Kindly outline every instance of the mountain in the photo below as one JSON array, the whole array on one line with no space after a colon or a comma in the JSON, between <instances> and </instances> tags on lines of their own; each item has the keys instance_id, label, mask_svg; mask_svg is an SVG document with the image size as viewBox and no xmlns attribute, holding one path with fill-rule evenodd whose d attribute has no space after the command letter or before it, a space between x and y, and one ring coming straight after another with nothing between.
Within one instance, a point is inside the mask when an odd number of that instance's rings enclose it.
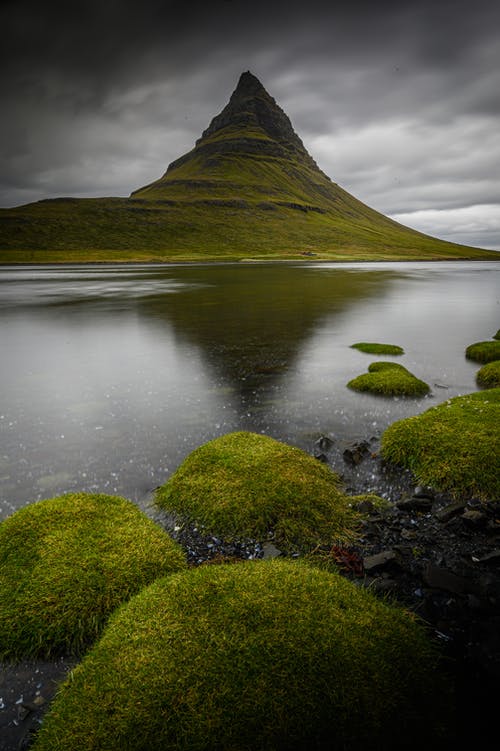
<instances>
[{"instance_id":1,"label":"mountain","mask_svg":"<svg viewBox=\"0 0 500 751\"><path fill-rule=\"evenodd\" d=\"M294 130L288 117L253 74L245 71L225 108L214 118L190 151L174 161L159 179L133 192L129 198L51 199L0 211L0 260L6 262L155 260L159 261L182 260L292 259L306 256L334 260L410 260L499 257L494 252L462 246L436 239L402 226L363 204L332 181L319 168Z\"/></svg>"}]
</instances>

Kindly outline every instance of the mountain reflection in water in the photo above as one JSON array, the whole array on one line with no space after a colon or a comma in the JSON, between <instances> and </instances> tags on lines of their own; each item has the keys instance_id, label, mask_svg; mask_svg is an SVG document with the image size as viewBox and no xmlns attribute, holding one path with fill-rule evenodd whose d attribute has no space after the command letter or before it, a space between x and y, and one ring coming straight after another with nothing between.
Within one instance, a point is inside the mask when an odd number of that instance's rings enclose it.
<instances>
[{"instance_id":1,"label":"mountain reflection in water","mask_svg":"<svg viewBox=\"0 0 500 751\"><path fill-rule=\"evenodd\" d=\"M1 346L4 353L1 372L0 516L5 516L26 503L72 490L120 493L142 505L152 488L162 483L192 449L221 434L240 429L262 432L312 452L319 435L327 434L335 440L328 460L356 489L377 488L381 481L372 463L353 470L343 465L342 450L348 440L378 438L388 424L457 394L475 390L476 365L463 357L467 344L490 338L498 328L498 263L454 263L362 264L245 264L146 266L3 267L0 271ZM376 341L402 345L406 354L396 359L432 386L429 399L394 400L353 393L345 383L365 370L377 358L349 348L355 341Z\"/></svg>"}]
</instances>

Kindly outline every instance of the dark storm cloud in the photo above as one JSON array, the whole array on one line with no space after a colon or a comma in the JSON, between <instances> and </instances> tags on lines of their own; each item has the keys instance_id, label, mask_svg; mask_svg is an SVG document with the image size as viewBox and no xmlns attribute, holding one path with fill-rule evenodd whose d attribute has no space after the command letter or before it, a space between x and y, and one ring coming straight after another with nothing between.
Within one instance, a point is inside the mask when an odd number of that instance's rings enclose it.
<instances>
[{"instance_id":1,"label":"dark storm cloud","mask_svg":"<svg viewBox=\"0 0 500 751\"><path fill-rule=\"evenodd\" d=\"M292 119L293 125L322 169L349 191L382 212L422 221L422 211L439 211L439 236L446 236L458 225L456 211L478 208L477 217L489 217L486 235L489 246L500 244L492 226L498 207L496 165L500 156L498 117L500 11L497 3L486 0L439 0L332 3L281 1L259 4L228 0L208 2L108 1L79 3L21 1L4 3L1 11L0 80L3 114L0 124L0 205L12 205L55 195L124 195L159 176L173 159L189 149L210 120L225 104L242 70L251 69Z\"/></svg>"}]
</instances>

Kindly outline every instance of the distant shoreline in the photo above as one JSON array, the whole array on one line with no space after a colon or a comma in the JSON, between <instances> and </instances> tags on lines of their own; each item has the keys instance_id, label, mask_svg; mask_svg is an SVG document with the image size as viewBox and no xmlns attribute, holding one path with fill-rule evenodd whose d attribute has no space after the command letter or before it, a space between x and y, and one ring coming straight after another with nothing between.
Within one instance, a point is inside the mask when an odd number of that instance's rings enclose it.
<instances>
[{"instance_id":1,"label":"distant shoreline","mask_svg":"<svg viewBox=\"0 0 500 751\"><path fill-rule=\"evenodd\" d=\"M86 266L115 266L119 265L134 266L174 266L197 265L215 266L220 265L277 265L295 263L306 265L319 264L367 264L430 263L457 263L466 262L481 263L500 262L500 251L490 251L498 254L498 258L447 258L425 259L378 259L364 260L355 258L349 259L301 258L271 259L261 258L243 258L235 260L171 260L167 261L133 260L100 261L96 260L83 261L20 261L6 262L0 261L0 268L7 267L46 266L71 267Z\"/></svg>"}]
</instances>

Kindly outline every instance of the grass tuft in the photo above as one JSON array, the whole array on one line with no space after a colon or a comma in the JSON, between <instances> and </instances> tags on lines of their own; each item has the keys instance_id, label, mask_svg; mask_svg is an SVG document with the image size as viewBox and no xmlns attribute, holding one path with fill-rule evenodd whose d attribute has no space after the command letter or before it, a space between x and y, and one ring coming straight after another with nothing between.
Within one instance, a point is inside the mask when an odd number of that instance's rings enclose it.
<instances>
[{"instance_id":1,"label":"grass tuft","mask_svg":"<svg viewBox=\"0 0 500 751\"><path fill-rule=\"evenodd\" d=\"M494 340L490 341L478 342L468 346L466 349L466 358L483 363L488 363L496 360L500 360L500 341Z\"/></svg>"},{"instance_id":2,"label":"grass tuft","mask_svg":"<svg viewBox=\"0 0 500 751\"><path fill-rule=\"evenodd\" d=\"M363 374L349 381L347 385L351 389L362 392L369 392L377 395L390 396L397 396L418 397L426 395L430 390L429 385L417 378L403 366L397 363L380 361L369 364L368 374Z\"/></svg>"},{"instance_id":3,"label":"grass tuft","mask_svg":"<svg viewBox=\"0 0 500 751\"><path fill-rule=\"evenodd\" d=\"M18 511L0 524L0 659L48 657L58 654L79 654L99 635L110 613L118 606L156 578L180 569L187 565L180 547L130 501L114 496L73 493L35 503Z\"/></svg>"},{"instance_id":4,"label":"grass tuft","mask_svg":"<svg viewBox=\"0 0 500 751\"><path fill-rule=\"evenodd\" d=\"M483 388L491 388L500 387L500 359L489 362L490 363L485 364L476 374L476 380L479 386Z\"/></svg>"},{"instance_id":5,"label":"grass tuft","mask_svg":"<svg viewBox=\"0 0 500 751\"><path fill-rule=\"evenodd\" d=\"M204 527L207 532L228 539L245 537L264 541L272 535L279 548L285 552L296 550L304 551L323 543L352 540L357 517L350 504L350 500L341 490L339 477L326 466L304 452L268 437L247 432L231 433L204 444L189 455L177 470L157 492L156 499L159 506Z\"/></svg>"},{"instance_id":6,"label":"grass tuft","mask_svg":"<svg viewBox=\"0 0 500 751\"><path fill-rule=\"evenodd\" d=\"M477 497L484 500L498 500L500 496L500 445L498 427L500 423L500 387L450 399L443 403L429 409L420 415L397 421L384 432L381 443L382 454L385 459L411 470L419 483L447 492L457 498Z\"/></svg>"},{"instance_id":7,"label":"grass tuft","mask_svg":"<svg viewBox=\"0 0 500 751\"><path fill-rule=\"evenodd\" d=\"M360 342L352 345L350 347L365 353L377 355L399 355L404 354L404 349L397 345L374 343Z\"/></svg>"},{"instance_id":8,"label":"grass tuft","mask_svg":"<svg viewBox=\"0 0 500 751\"><path fill-rule=\"evenodd\" d=\"M205 566L156 581L113 615L101 639L63 685L45 720L34 744L34 751L99 751L106 749L162 751L247 751L251 749L290 751L348 748L352 751L419 749L443 740L449 708L449 690L439 666L439 654L419 622L404 610L385 603L341 577L301 563L275 560L243 563L237 566Z\"/></svg>"}]
</instances>

